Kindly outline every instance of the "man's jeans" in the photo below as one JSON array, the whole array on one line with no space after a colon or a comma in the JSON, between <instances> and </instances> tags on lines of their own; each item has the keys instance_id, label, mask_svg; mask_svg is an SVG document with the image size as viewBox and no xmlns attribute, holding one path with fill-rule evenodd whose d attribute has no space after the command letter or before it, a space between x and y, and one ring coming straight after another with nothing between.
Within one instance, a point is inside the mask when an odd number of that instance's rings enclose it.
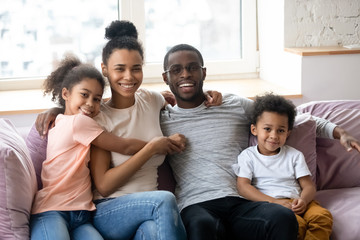
<instances>
[{"instance_id":1,"label":"man's jeans","mask_svg":"<svg viewBox=\"0 0 360 240\"><path fill-rule=\"evenodd\" d=\"M91 223L91 212L87 211L48 211L42 213L36 214L31 216L31 239L38 240L71 240L101 240L103 239L99 233L94 227Z\"/></svg>"},{"instance_id":2,"label":"man's jeans","mask_svg":"<svg viewBox=\"0 0 360 240\"><path fill-rule=\"evenodd\" d=\"M181 220L175 198L172 193L165 191L152 191L148 192L141 192L110 199L104 199L97 202L97 209L93 218L94 225L105 239L144 239L165 240L186 239L186 232Z\"/></svg>"}]
</instances>

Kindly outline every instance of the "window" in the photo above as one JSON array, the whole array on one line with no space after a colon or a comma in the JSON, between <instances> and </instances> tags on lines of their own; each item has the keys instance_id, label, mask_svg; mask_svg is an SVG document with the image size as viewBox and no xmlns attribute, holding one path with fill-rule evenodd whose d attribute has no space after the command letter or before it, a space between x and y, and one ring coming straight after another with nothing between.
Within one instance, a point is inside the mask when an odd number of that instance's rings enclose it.
<instances>
[{"instance_id":1,"label":"window","mask_svg":"<svg viewBox=\"0 0 360 240\"><path fill-rule=\"evenodd\" d=\"M20 80L24 80L18 85L22 88L40 87L43 80L54 68L67 52L72 52L83 60L100 68L102 47L105 43L104 36L104 29L112 21L118 17L132 21L138 29L140 38L144 45L146 62L144 69L145 81L159 81L161 77L163 56L170 47L179 43L187 43L196 47L202 52L208 72L208 78L220 79L237 77L243 73L256 73L256 44L255 1L249 0L195 0L103 0L99 1L75 0L5 0L0 11L0 89L12 88Z\"/></svg>"}]
</instances>

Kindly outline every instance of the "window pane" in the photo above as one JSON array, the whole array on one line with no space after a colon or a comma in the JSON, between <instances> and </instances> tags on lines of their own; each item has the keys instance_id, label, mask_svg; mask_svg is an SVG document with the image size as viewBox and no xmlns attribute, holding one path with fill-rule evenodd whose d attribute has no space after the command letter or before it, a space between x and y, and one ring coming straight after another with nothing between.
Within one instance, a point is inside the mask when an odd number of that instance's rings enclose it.
<instances>
[{"instance_id":1,"label":"window pane","mask_svg":"<svg viewBox=\"0 0 360 240\"><path fill-rule=\"evenodd\" d=\"M146 62L162 62L164 56L167 50L173 46L180 43L187 43L192 45L199 49L207 60L217 60L215 61L238 59L242 58L241 41L241 19L240 15L241 11L241 1L227 0L169 0L165 1L161 0L145 0L146 36L146 40L145 44L146 50Z\"/></svg>"},{"instance_id":2,"label":"window pane","mask_svg":"<svg viewBox=\"0 0 360 240\"><path fill-rule=\"evenodd\" d=\"M95 0L91 1L85 0L2 0L0 11L0 78L12 77L16 78L23 77L36 77L48 75L56 66L66 53L72 52L85 62L91 63L100 68L101 58L101 51L105 42L104 37L104 29L111 21L118 18L117 0Z\"/></svg>"}]
</instances>

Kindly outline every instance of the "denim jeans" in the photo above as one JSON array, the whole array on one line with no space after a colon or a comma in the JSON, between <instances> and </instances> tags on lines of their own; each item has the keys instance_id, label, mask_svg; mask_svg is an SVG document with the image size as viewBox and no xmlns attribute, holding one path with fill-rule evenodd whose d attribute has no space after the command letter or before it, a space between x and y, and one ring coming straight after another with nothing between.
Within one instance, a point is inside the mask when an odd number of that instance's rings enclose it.
<instances>
[{"instance_id":1,"label":"denim jeans","mask_svg":"<svg viewBox=\"0 0 360 240\"><path fill-rule=\"evenodd\" d=\"M291 210L280 205L266 202L254 202L238 197L224 197L191 205L185 208L181 211L181 215L186 228L189 240L231 240L235 239L254 240L297 240L298 225L295 215Z\"/></svg>"},{"instance_id":2,"label":"denim jeans","mask_svg":"<svg viewBox=\"0 0 360 240\"><path fill-rule=\"evenodd\" d=\"M71 240L102 240L103 238L91 223L91 212L87 211L49 211L37 214L31 216L31 221L30 225L31 233L31 239L38 240Z\"/></svg>"},{"instance_id":3,"label":"denim jeans","mask_svg":"<svg viewBox=\"0 0 360 240\"><path fill-rule=\"evenodd\" d=\"M104 238L122 240L132 239L136 240L140 239L155 240L169 240L186 239L186 233L179 212L174 195L170 192L164 191L152 191L150 192L142 192L130 194L105 201L101 201L96 204L97 209L94 215L93 220L94 225Z\"/></svg>"}]
</instances>

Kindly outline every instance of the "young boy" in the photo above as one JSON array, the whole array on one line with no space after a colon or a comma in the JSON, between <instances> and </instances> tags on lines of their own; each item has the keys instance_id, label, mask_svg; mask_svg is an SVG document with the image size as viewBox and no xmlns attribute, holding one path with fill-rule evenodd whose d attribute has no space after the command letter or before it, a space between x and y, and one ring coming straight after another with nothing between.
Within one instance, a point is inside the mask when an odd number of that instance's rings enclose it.
<instances>
[{"instance_id":1,"label":"young boy","mask_svg":"<svg viewBox=\"0 0 360 240\"><path fill-rule=\"evenodd\" d=\"M305 161L304 156L301 152L289 146L285 145L286 140L292 130L296 114L295 107L291 102L278 95L270 94L256 97L251 118L251 133L257 137L258 145L245 149L238 157L238 163L232 166L237 176L237 188L240 195L244 198L254 201L265 201L279 204L293 210L299 223L298 239L318 239L320 240L329 239L332 229L332 215L328 210L320 206L317 202L313 200L316 192L315 187L311 179L311 175Z\"/></svg>"}]
</instances>

